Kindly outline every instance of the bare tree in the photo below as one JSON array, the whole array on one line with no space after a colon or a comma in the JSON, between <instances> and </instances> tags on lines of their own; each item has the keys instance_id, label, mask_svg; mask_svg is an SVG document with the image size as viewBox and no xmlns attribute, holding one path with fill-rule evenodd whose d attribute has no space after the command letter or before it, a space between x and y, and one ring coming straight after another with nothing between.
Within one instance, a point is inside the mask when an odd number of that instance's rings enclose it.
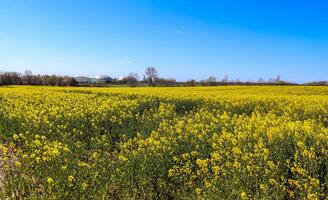
<instances>
[{"instance_id":1,"label":"bare tree","mask_svg":"<svg viewBox=\"0 0 328 200\"><path fill-rule=\"evenodd\" d=\"M207 80L207 82L211 82L209 83L213 82L216 82L216 78L212 76L209 76Z\"/></svg>"},{"instance_id":2,"label":"bare tree","mask_svg":"<svg viewBox=\"0 0 328 200\"><path fill-rule=\"evenodd\" d=\"M210 76L206 79L201 81L202 85L205 86L212 86L216 85L216 80L217 80L214 76Z\"/></svg>"},{"instance_id":3,"label":"bare tree","mask_svg":"<svg viewBox=\"0 0 328 200\"><path fill-rule=\"evenodd\" d=\"M274 82L278 83L281 82L281 76L278 74L275 79Z\"/></svg>"},{"instance_id":4,"label":"bare tree","mask_svg":"<svg viewBox=\"0 0 328 200\"><path fill-rule=\"evenodd\" d=\"M257 82L258 83L265 83L265 80L263 78L259 78Z\"/></svg>"},{"instance_id":5,"label":"bare tree","mask_svg":"<svg viewBox=\"0 0 328 200\"><path fill-rule=\"evenodd\" d=\"M158 77L158 72L156 68L154 67L148 67L147 69L146 67L145 74L146 80L149 81L150 84L152 85Z\"/></svg>"},{"instance_id":6,"label":"bare tree","mask_svg":"<svg viewBox=\"0 0 328 200\"><path fill-rule=\"evenodd\" d=\"M222 82L226 83L227 81L228 83L229 78L227 74L223 76L225 77L222 79Z\"/></svg>"},{"instance_id":7,"label":"bare tree","mask_svg":"<svg viewBox=\"0 0 328 200\"><path fill-rule=\"evenodd\" d=\"M132 73L128 73L130 74L124 78L128 85L132 87L138 86L137 85L139 77L140 76L136 73L130 72Z\"/></svg>"},{"instance_id":8,"label":"bare tree","mask_svg":"<svg viewBox=\"0 0 328 200\"><path fill-rule=\"evenodd\" d=\"M30 85L32 82L32 78L33 74L31 70L25 70L25 71L22 78L23 78L23 84L28 85Z\"/></svg>"},{"instance_id":9,"label":"bare tree","mask_svg":"<svg viewBox=\"0 0 328 200\"><path fill-rule=\"evenodd\" d=\"M196 86L196 80L192 79L187 81L186 80L186 85L189 86L193 87Z\"/></svg>"}]
</instances>

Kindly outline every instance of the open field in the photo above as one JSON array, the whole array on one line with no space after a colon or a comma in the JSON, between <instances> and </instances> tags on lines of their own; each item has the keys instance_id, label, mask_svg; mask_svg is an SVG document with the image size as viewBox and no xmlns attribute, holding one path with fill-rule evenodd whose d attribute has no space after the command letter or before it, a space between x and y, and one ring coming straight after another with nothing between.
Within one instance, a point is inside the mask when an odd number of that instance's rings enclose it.
<instances>
[{"instance_id":1,"label":"open field","mask_svg":"<svg viewBox=\"0 0 328 200\"><path fill-rule=\"evenodd\" d=\"M0 137L1 173L4 177L1 189L1 198L32 199L216 199L326 199L328 191L328 87L231 86L219 87L151 88L84 88L14 86L0 88Z\"/></svg>"}]
</instances>

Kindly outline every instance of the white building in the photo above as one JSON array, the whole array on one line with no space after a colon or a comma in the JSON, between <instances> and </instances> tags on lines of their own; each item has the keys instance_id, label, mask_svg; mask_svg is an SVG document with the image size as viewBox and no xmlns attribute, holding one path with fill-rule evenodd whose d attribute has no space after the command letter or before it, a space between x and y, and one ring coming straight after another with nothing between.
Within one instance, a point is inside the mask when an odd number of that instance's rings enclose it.
<instances>
[{"instance_id":1,"label":"white building","mask_svg":"<svg viewBox=\"0 0 328 200\"><path fill-rule=\"evenodd\" d=\"M114 80L110 77L106 75L98 75L100 76L96 76L95 78L98 82L99 83L108 83L113 81Z\"/></svg>"}]
</instances>

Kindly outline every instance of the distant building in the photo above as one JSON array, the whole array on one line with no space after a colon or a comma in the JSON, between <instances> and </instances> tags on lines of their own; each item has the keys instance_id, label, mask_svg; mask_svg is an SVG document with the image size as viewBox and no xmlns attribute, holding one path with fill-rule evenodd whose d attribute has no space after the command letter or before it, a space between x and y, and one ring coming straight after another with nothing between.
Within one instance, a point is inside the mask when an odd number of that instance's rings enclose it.
<instances>
[{"instance_id":1,"label":"distant building","mask_svg":"<svg viewBox=\"0 0 328 200\"><path fill-rule=\"evenodd\" d=\"M96 76L95 79L96 79L98 83L109 83L113 81L114 80L110 77L106 75L98 75L100 76Z\"/></svg>"},{"instance_id":2,"label":"distant building","mask_svg":"<svg viewBox=\"0 0 328 200\"><path fill-rule=\"evenodd\" d=\"M83 76L81 76L73 78L79 83L91 83L91 78Z\"/></svg>"},{"instance_id":3,"label":"distant building","mask_svg":"<svg viewBox=\"0 0 328 200\"><path fill-rule=\"evenodd\" d=\"M100 75L93 78L83 76L75 77L74 79L79 83L95 83L93 84L102 83L108 83L113 81L114 80L110 77L106 75Z\"/></svg>"}]
</instances>

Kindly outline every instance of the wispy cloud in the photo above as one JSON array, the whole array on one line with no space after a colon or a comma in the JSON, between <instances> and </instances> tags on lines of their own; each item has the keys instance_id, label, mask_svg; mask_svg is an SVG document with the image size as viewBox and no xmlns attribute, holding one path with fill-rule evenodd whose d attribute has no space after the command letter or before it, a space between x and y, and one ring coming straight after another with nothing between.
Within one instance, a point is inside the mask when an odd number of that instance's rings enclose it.
<instances>
[{"instance_id":1,"label":"wispy cloud","mask_svg":"<svg viewBox=\"0 0 328 200\"><path fill-rule=\"evenodd\" d=\"M184 32L181 30L177 30L176 29L175 34L182 34Z\"/></svg>"}]
</instances>

